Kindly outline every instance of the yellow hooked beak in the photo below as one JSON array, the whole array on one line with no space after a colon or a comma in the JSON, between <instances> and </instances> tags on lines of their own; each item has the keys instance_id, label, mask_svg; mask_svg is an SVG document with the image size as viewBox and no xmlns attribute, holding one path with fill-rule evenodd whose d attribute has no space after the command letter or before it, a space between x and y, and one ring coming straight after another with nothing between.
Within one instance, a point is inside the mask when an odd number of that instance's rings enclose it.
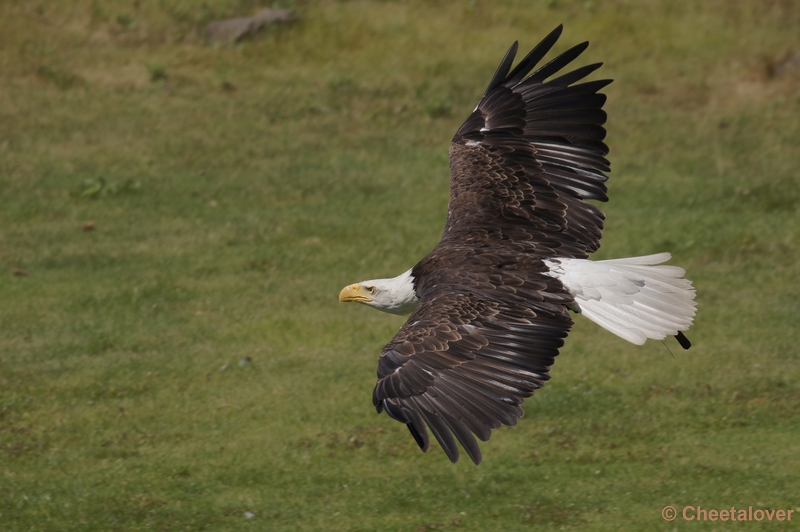
<instances>
[{"instance_id":1,"label":"yellow hooked beak","mask_svg":"<svg viewBox=\"0 0 800 532\"><path fill-rule=\"evenodd\" d=\"M367 289L357 282L342 289L339 295L339 301L342 302L363 302L361 303L371 302L372 300Z\"/></svg>"}]
</instances>

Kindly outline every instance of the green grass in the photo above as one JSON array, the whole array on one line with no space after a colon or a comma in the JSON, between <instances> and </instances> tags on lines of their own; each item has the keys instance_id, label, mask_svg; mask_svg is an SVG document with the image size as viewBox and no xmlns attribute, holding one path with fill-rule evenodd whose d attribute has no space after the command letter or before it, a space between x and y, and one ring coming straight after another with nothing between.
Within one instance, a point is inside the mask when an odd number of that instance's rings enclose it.
<instances>
[{"instance_id":1,"label":"green grass","mask_svg":"<svg viewBox=\"0 0 800 532\"><path fill-rule=\"evenodd\" d=\"M800 158L800 71L776 73L776 65L797 50L800 8L795 1L591 2L580 1L296 2L302 20L229 48L205 46L201 33L208 20L252 13L259 4L242 0L6 2L0 4L0 447L0 522L2 530L481 530L651 530L772 529L792 524L662 521L664 505L796 509L800 520L798 320L800 316ZM567 28L557 50L586 39L593 43L582 62L605 61L599 75L617 80L607 89L612 170L602 259L671 250L698 288L699 311L689 352L652 342L637 348L585 321L577 324L553 370L552 383L530 400L519 426L498 430L483 447L484 463L451 465L439 448L421 454L404 426L375 413L370 401L378 353L404 320L336 300L340 287L361 279L395 275L416 263L438 240L446 212L448 140L473 106L507 47L516 38L526 50L562 21Z\"/></svg>"}]
</instances>

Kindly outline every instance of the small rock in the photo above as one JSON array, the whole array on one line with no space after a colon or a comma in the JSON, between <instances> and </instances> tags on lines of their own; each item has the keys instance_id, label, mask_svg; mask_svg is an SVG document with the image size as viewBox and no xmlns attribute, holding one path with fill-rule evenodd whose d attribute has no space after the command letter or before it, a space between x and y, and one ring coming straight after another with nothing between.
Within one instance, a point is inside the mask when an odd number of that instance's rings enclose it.
<instances>
[{"instance_id":1,"label":"small rock","mask_svg":"<svg viewBox=\"0 0 800 532\"><path fill-rule=\"evenodd\" d=\"M238 363L239 366L242 367L246 365L252 361L252 358L249 356L246 357L241 359Z\"/></svg>"},{"instance_id":2,"label":"small rock","mask_svg":"<svg viewBox=\"0 0 800 532\"><path fill-rule=\"evenodd\" d=\"M228 19L215 21L210 23L207 28L207 37L208 41L213 43L230 44L237 42L246 36L256 33L268 25L272 24L292 21L296 19L296 15L294 11L282 9L266 9L253 16Z\"/></svg>"},{"instance_id":3,"label":"small rock","mask_svg":"<svg viewBox=\"0 0 800 532\"><path fill-rule=\"evenodd\" d=\"M255 515L254 513L248 511L244 512L244 517L247 519L251 519L256 516Z\"/></svg>"}]
</instances>

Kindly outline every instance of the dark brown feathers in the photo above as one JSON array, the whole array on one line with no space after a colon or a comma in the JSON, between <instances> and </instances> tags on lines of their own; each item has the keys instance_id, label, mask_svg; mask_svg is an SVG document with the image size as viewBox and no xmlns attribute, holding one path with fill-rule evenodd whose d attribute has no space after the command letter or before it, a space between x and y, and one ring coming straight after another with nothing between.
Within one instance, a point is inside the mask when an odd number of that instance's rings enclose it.
<instances>
[{"instance_id":1,"label":"dark brown feathers","mask_svg":"<svg viewBox=\"0 0 800 532\"><path fill-rule=\"evenodd\" d=\"M441 243L412 270L419 305L381 355L373 398L376 409L407 425L419 447L429 449L429 429L453 463L459 459L459 443L476 465L482 458L475 438L488 441L492 429L513 424L523 415L521 403L548 380L550 368L573 323L566 309L573 299L558 280L548 275L543 260L554 256L584 258L598 249L605 216L585 199L607 201L604 172L609 171L604 125L604 95L598 93L610 80L585 82L574 86L601 65L588 65L547 81L584 51L588 43L578 45L533 71L561 35L560 25L511 70L518 44L510 48L477 106L455 135L450 148L451 177L449 211Z\"/></svg>"}]
</instances>

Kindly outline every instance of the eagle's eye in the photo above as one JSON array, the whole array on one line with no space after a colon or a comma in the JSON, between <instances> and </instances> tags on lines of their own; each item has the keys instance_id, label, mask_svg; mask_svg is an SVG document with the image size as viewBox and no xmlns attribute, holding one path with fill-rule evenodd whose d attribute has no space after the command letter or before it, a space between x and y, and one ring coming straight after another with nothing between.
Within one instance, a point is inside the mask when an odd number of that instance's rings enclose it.
<instances>
[{"instance_id":1,"label":"eagle's eye","mask_svg":"<svg viewBox=\"0 0 800 532\"><path fill-rule=\"evenodd\" d=\"M369 293L373 295L376 293L376 288L373 286L368 286L370 287L366 287Z\"/></svg>"}]
</instances>

